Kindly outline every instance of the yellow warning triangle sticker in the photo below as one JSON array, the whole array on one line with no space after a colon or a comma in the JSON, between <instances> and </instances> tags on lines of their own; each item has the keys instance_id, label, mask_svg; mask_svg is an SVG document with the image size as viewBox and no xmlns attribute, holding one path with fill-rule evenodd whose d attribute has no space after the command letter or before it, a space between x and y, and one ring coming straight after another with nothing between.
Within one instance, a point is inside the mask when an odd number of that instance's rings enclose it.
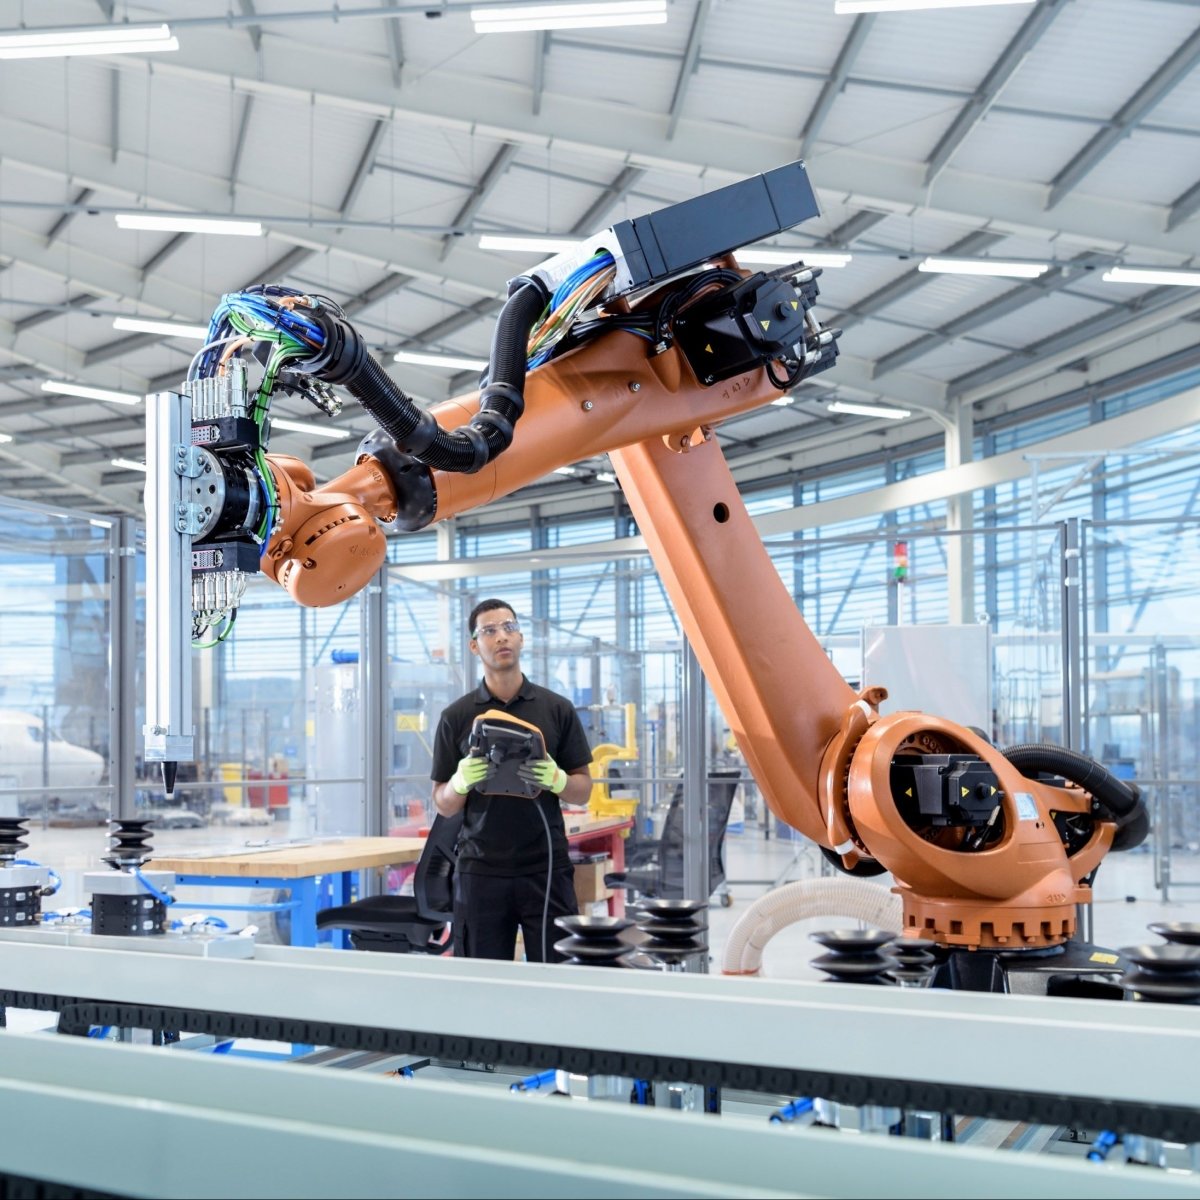
<instances>
[{"instance_id":1,"label":"yellow warning triangle sticker","mask_svg":"<svg viewBox=\"0 0 1200 1200\"><path fill-rule=\"evenodd\" d=\"M706 344L705 351L711 354L713 352L711 344Z\"/></svg>"},{"instance_id":2,"label":"yellow warning triangle sticker","mask_svg":"<svg viewBox=\"0 0 1200 1200\"><path fill-rule=\"evenodd\" d=\"M965 797L970 794L970 789L966 787L961 787L961 796Z\"/></svg>"},{"instance_id":3,"label":"yellow warning triangle sticker","mask_svg":"<svg viewBox=\"0 0 1200 1200\"><path fill-rule=\"evenodd\" d=\"M790 302L793 310L798 310L798 300L794 300Z\"/></svg>"},{"instance_id":4,"label":"yellow warning triangle sticker","mask_svg":"<svg viewBox=\"0 0 1200 1200\"><path fill-rule=\"evenodd\" d=\"M910 788L903 793L907 796L911 798L913 795L913 790Z\"/></svg>"},{"instance_id":5,"label":"yellow warning triangle sticker","mask_svg":"<svg viewBox=\"0 0 1200 1200\"><path fill-rule=\"evenodd\" d=\"M764 331L768 330L770 322L769 320L761 320L760 323L761 326Z\"/></svg>"}]
</instances>

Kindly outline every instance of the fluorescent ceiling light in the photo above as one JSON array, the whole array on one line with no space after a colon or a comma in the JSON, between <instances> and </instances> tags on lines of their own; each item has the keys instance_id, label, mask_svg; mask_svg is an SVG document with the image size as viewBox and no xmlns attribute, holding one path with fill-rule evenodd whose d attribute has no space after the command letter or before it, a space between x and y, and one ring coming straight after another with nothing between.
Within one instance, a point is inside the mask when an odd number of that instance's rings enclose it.
<instances>
[{"instance_id":1,"label":"fluorescent ceiling light","mask_svg":"<svg viewBox=\"0 0 1200 1200\"><path fill-rule=\"evenodd\" d=\"M126 405L136 405L142 402L143 397L139 395L85 386L62 381L46 381L41 384L41 390L45 392L72 396Z\"/></svg>"},{"instance_id":2,"label":"fluorescent ceiling light","mask_svg":"<svg viewBox=\"0 0 1200 1200\"><path fill-rule=\"evenodd\" d=\"M454 355L401 351L394 353L394 361L404 363L458 370L484 370L488 365L488 360Z\"/></svg>"},{"instance_id":3,"label":"fluorescent ceiling light","mask_svg":"<svg viewBox=\"0 0 1200 1200\"><path fill-rule=\"evenodd\" d=\"M617 483L616 475L606 472L598 472L595 477L599 481L609 483Z\"/></svg>"},{"instance_id":4,"label":"fluorescent ceiling light","mask_svg":"<svg viewBox=\"0 0 1200 1200\"><path fill-rule=\"evenodd\" d=\"M1039 277L1049 269L1049 264L979 259L964 259L937 257L928 257L917 266L919 271L925 272L997 277L1027 278L1031 279Z\"/></svg>"},{"instance_id":5,"label":"fluorescent ceiling light","mask_svg":"<svg viewBox=\"0 0 1200 1200\"><path fill-rule=\"evenodd\" d=\"M13 441L12 435L0 433L0 443L9 443Z\"/></svg>"},{"instance_id":6,"label":"fluorescent ceiling light","mask_svg":"<svg viewBox=\"0 0 1200 1200\"><path fill-rule=\"evenodd\" d=\"M64 30L0 35L0 59L14 59L170 51L179 50L178 40L170 35L169 26L165 25L127 28L119 26L101 29Z\"/></svg>"},{"instance_id":7,"label":"fluorescent ceiling light","mask_svg":"<svg viewBox=\"0 0 1200 1200\"><path fill-rule=\"evenodd\" d=\"M1191 286L1200 286L1200 271L1193 271L1162 269L1145 269L1114 267L1102 275L1102 280L1106 282L1136 284Z\"/></svg>"},{"instance_id":8,"label":"fluorescent ceiling light","mask_svg":"<svg viewBox=\"0 0 1200 1200\"><path fill-rule=\"evenodd\" d=\"M193 325L180 322L124 317L119 316L113 319L113 329L126 331L159 334L166 337L177 337L205 341L208 334L208 325Z\"/></svg>"},{"instance_id":9,"label":"fluorescent ceiling light","mask_svg":"<svg viewBox=\"0 0 1200 1200\"><path fill-rule=\"evenodd\" d=\"M566 466L554 469L553 473L557 474L570 476L576 474L576 468L569 466Z\"/></svg>"},{"instance_id":10,"label":"fluorescent ceiling light","mask_svg":"<svg viewBox=\"0 0 1200 1200\"><path fill-rule=\"evenodd\" d=\"M828 411L835 413L873 417L896 420L903 419L911 416L911 411L903 409L865 404L850 403L841 401L833 401L827 404Z\"/></svg>"},{"instance_id":11,"label":"fluorescent ceiling light","mask_svg":"<svg viewBox=\"0 0 1200 1200\"><path fill-rule=\"evenodd\" d=\"M111 459L111 465L122 469L141 472L145 473L147 469L146 464L121 457Z\"/></svg>"},{"instance_id":12,"label":"fluorescent ceiling light","mask_svg":"<svg viewBox=\"0 0 1200 1200\"><path fill-rule=\"evenodd\" d=\"M667 22L666 0L600 0L596 2L535 5L496 5L469 10L475 33L519 32L543 30L635 26L662 24Z\"/></svg>"},{"instance_id":13,"label":"fluorescent ceiling light","mask_svg":"<svg viewBox=\"0 0 1200 1200\"><path fill-rule=\"evenodd\" d=\"M894 12L948 8L979 7L998 5L1031 4L1035 0L835 0L834 11L836 15L846 15L862 13Z\"/></svg>"},{"instance_id":14,"label":"fluorescent ceiling light","mask_svg":"<svg viewBox=\"0 0 1200 1200\"><path fill-rule=\"evenodd\" d=\"M350 431L333 426L299 421L283 418L272 418L270 423L273 430L282 430L316 435L338 440L350 437Z\"/></svg>"},{"instance_id":15,"label":"fluorescent ceiling light","mask_svg":"<svg viewBox=\"0 0 1200 1200\"><path fill-rule=\"evenodd\" d=\"M790 395L784 395L770 401L771 405L780 407L790 405L794 402L794 397Z\"/></svg>"},{"instance_id":16,"label":"fluorescent ceiling light","mask_svg":"<svg viewBox=\"0 0 1200 1200\"><path fill-rule=\"evenodd\" d=\"M734 252L739 263L758 265L788 265L801 260L806 266L828 268L841 268L846 266L853 258L851 253L813 252L802 249L790 250L764 249L749 247Z\"/></svg>"},{"instance_id":17,"label":"fluorescent ceiling light","mask_svg":"<svg viewBox=\"0 0 1200 1200\"><path fill-rule=\"evenodd\" d=\"M260 222L232 219L197 217L183 214L117 213L114 217L119 228L126 229L172 232L205 233L238 236L262 236L263 228Z\"/></svg>"},{"instance_id":18,"label":"fluorescent ceiling light","mask_svg":"<svg viewBox=\"0 0 1200 1200\"><path fill-rule=\"evenodd\" d=\"M581 244L579 240L547 235L481 235L478 243L480 249L491 250L562 253L577 249Z\"/></svg>"}]
</instances>

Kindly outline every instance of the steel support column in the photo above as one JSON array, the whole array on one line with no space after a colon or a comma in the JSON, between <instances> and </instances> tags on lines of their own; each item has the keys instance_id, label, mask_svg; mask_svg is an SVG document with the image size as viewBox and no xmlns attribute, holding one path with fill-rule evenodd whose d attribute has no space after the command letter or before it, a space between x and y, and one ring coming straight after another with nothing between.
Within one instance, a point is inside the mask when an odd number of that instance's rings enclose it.
<instances>
[{"instance_id":1,"label":"steel support column","mask_svg":"<svg viewBox=\"0 0 1200 1200\"><path fill-rule=\"evenodd\" d=\"M391 744L390 731L385 724L388 690L387 605L387 568L386 563L363 592L360 632L360 668L361 710L363 714L364 790L364 836L382 836L388 828L387 759Z\"/></svg>"},{"instance_id":2,"label":"steel support column","mask_svg":"<svg viewBox=\"0 0 1200 1200\"><path fill-rule=\"evenodd\" d=\"M1060 524L1062 639L1062 737L1066 747L1078 750L1082 744L1080 715L1082 698L1080 677L1082 661L1082 649L1080 635L1080 519L1072 517Z\"/></svg>"},{"instance_id":3,"label":"steel support column","mask_svg":"<svg viewBox=\"0 0 1200 1200\"><path fill-rule=\"evenodd\" d=\"M968 624L974 622L974 545L971 533L974 514L974 492L965 492L948 497L946 503L946 529L950 535L946 541L949 620L951 624ZM950 470L973 461L974 423L972 405L960 402L944 427L945 453L945 469Z\"/></svg>"},{"instance_id":4,"label":"steel support column","mask_svg":"<svg viewBox=\"0 0 1200 1200\"><path fill-rule=\"evenodd\" d=\"M683 653L683 808L683 877L685 898L707 901L711 892L708 843L708 768L705 733L706 697L705 681L698 658L690 645L685 642ZM687 969L693 972L707 973L707 956L699 955L688 960Z\"/></svg>"},{"instance_id":5,"label":"steel support column","mask_svg":"<svg viewBox=\"0 0 1200 1200\"><path fill-rule=\"evenodd\" d=\"M109 748L110 814L119 817L135 817L134 790L134 765L137 748L135 675L137 654L135 613L136 591L136 523L132 517L121 517L112 525L109 564L109 638L110 656L109 679Z\"/></svg>"}]
</instances>

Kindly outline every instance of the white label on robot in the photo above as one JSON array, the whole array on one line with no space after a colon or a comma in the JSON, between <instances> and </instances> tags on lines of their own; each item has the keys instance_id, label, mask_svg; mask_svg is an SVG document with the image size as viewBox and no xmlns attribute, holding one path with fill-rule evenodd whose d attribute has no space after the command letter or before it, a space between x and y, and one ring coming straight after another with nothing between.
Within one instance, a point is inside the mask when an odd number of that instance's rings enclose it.
<instances>
[{"instance_id":1,"label":"white label on robot","mask_svg":"<svg viewBox=\"0 0 1200 1200\"><path fill-rule=\"evenodd\" d=\"M1018 792L1013 795L1016 801L1018 816L1020 820L1040 820L1039 812L1032 794Z\"/></svg>"},{"instance_id":2,"label":"white label on robot","mask_svg":"<svg viewBox=\"0 0 1200 1200\"><path fill-rule=\"evenodd\" d=\"M213 569L221 567L223 560L223 551L216 548L192 551L192 570L198 570Z\"/></svg>"}]
</instances>

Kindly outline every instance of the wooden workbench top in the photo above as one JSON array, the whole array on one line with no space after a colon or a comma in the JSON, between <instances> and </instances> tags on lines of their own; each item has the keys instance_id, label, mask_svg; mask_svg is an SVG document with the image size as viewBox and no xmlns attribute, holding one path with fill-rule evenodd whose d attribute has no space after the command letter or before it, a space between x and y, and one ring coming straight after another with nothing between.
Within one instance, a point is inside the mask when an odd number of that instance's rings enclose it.
<instances>
[{"instance_id":1,"label":"wooden workbench top","mask_svg":"<svg viewBox=\"0 0 1200 1200\"><path fill-rule=\"evenodd\" d=\"M419 858L426 839L417 837L359 837L288 846L285 842L273 847L260 847L217 855L180 855L173 857L154 857L149 864L150 868L182 875L232 876L237 877L267 876L275 878L297 878L413 862Z\"/></svg>"},{"instance_id":2,"label":"wooden workbench top","mask_svg":"<svg viewBox=\"0 0 1200 1200\"><path fill-rule=\"evenodd\" d=\"M426 839L419 837L359 837L294 845L261 846L222 853L153 857L150 868L182 875L296 878L413 862L419 858ZM564 813L566 832L569 839L626 828L633 824L629 818L611 817L592 820L586 813L574 814Z\"/></svg>"}]
</instances>

